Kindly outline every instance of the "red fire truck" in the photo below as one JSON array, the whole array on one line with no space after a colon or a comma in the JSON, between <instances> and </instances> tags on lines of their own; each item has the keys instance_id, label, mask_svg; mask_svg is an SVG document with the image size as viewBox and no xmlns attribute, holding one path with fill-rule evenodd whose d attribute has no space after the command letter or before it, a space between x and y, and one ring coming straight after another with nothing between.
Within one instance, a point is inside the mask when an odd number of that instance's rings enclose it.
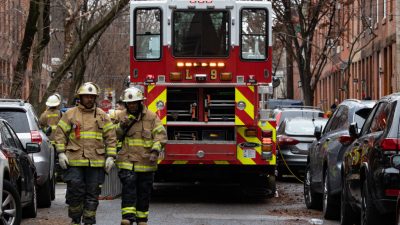
<instances>
[{"instance_id":1,"label":"red fire truck","mask_svg":"<svg viewBox=\"0 0 400 225\"><path fill-rule=\"evenodd\" d=\"M272 52L271 23L272 10L270 1L200 0L166 0L142 1L133 0L130 4L130 72L130 84L143 88L147 98L146 103L149 109L157 113L167 129L168 141L155 179L159 181L176 182L188 181L238 183L245 194L260 196L271 196L275 194L276 138L276 122L269 119L269 110L265 108L267 99L272 92L271 80Z\"/></svg>"}]
</instances>

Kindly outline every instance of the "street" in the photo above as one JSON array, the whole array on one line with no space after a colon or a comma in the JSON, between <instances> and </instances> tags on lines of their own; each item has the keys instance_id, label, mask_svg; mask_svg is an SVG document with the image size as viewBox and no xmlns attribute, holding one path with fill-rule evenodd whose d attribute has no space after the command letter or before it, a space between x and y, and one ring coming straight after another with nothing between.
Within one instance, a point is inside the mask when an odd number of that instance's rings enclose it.
<instances>
[{"instance_id":1,"label":"street","mask_svg":"<svg viewBox=\"0 0 400 225\"><path fill-rule=\"evenodd\" d=\"M322 221L322 216L320 211L306 209L303 198L303 185L290 179L282 181L277 183L278 191L278 197L273 198L260 201L250 201L237 197L237 188L227 187L223 186L215 187L199 185L184 185L176 186L155 184L155 190L150 207L149 224L166 225L185 225L189 224L200 225L223 225L227 224L231 225L248 224L256 225L267 224L291 225L298 224L325 224L329 225L340 224L336 221ZM71 221L67 218L67 208L65 203L65 184L58 184L57 187L56 199L53 203L51 208L47 209L39 209L37 218L33 219L26 219L21 223L24 225L50 225L67 224ZM112 225L119 224L120 218L120 198L113 200L101 200L97 213L97 224L102 225Z\"/></svg>"}]
</instances>

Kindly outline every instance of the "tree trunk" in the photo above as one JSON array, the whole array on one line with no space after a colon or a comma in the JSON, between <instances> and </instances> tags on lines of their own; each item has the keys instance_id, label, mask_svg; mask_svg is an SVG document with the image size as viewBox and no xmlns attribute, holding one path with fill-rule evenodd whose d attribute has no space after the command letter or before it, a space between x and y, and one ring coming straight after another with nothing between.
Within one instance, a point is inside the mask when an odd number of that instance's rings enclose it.
<instances>
[{"instance_id":1,"label":"tree trunk","mask_svg":"<svg viewBox=\"0 0 400 225\"><path fill-rule=\"evenodd\" d=\"M120 0L99 22L89 29L78 43L72 48L71 52L61 65L59 67L55 73L54 79L50 83L47 89L39 106L39 112L44 111L45 107L45 103L44 99L47 99L51 93L54 93L58 87L64 75L74 62L75 60L96 33L109 26L117 15L121 12L130 1L131 0Z\"/></svg>"},{"instance_id":2,"label":"tree trunk","mask_svg":"<svg viewBox=\"0 0 400 225\"><path fill-rule=\"evenodd\" d=\"M30 0L29 12L25 28L23 40L21 45L17 62L14 71L10 95L11 98L21 98L22 94L23 84L26 70L32 46L37 29L36 24L38 19L39 13L39 2L36 0Z\"/></svg>"},{"instance_id":3,"label":"tree trunk","mask_svg":"<svg viewBox=\"0 0 400 225\"><path fill-rule=\"evenodd\" d=\"M49 18L50 8L50 0L41 0L39 12L40 12L40 16L38 20L37 25L38 30L37 33L36 44L33 51L33 61L32 74L31 91L29 96L29 100L32 105L36 108L38 106L40 93L41 77L43 58L43 51L48 44L50 40L50 22Z\"/></svg>"},{"instance_id":4,"label":"tree trunk","mask_svg":"<svg viewBox=\"0 0 400 225\"><path fill-rule=\"evenodd\" d=\"M287 81L286 85L287 93L286 95L288 99L293 99L294 97L294 93L293 88L294 90L293 77L293 58L292 54L288 51L286 51L287 58L285 59L287 60L286 65L286 81ZM286 49L291 48L290 43L289 45L286 41Z\"/></svg>"}]
</instances>

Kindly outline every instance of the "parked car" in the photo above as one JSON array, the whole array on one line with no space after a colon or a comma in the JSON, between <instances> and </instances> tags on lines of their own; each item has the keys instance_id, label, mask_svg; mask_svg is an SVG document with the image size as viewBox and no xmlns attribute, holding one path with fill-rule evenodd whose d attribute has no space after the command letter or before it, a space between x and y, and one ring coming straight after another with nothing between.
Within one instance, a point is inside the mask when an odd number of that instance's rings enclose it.
<instances>
[{"instance_id":1,"label":"parked car","mask_svg":"<svg viewBox=\"0 0 400 225\"><path fill-rule=\"evenodd\" d=\"M277 142L278 146L277 163L277 168L278 178L285 174L291 174L290 170L296 173L295 175L303 175L306 167L307 161L308 149L310 144L315 140L314 133L315 127L322 127L326 124L327 120L326 118L316 118L312 119L299 117L287 119L283 121L281 125L277 131Z\"/></svg>"},{"instance_id":2,"label":"parked car","mask_svg":"<svg viewBox=\"0 0 400 225\"><path fill-rule=\"evenodd\" d=\"M280 107L291 106L303 106L304 104L305 103L301 100L287 99L269 99L267 102L267 108L270 109L275 109Z\"/></svg>"},{"instance_id":3,"label":"parked car","mask_svg":"<svg viewBox=\"0 0 400 225\"><path fill-rule=\"evenodd\" d=\"M2 204L0 218L0 224L5 224L9 225L20 224L23 209L23 215L26 217L36 217L37 211L36 178L36 171L35 166L31 158L30 153L36 153L40 151L40 146L36 143L27 143L25 149L16 134L5 119L0 119L0 183L0 187L2 194L0 197Z\"/></svg>"},{"instance_id":4,"label":"parked car","mask_svg":"<svg viewBox=\"0 0 400 225\"><path fill-rule=\"evenodd\" d=\"M343 154L348 144L344 145L340 142L342 135L348 135L348 128L351 123L356 122L360 128L375 104L375 101L364 101L349 99L342 102L337 108L327 123L322 133L321 127L316 127L315 133L316 139L310 146L307 162L307 167L305 175L304 188L304 197L307 208L318 209L322 207L323 215L326 219L338 219L340 215L340 195L342 186L341 181L341 173L340 175Z\"/></svg>"},{"instance_id":5,"label":"parked car","mask_svg":"<svg viewBox=\"0 0 400 225\"><path fill-rule=\"evenodd\" d=\"M1 117L9 122L17 134L23 145L30 142L37 143L40 145L41 151L37 153L32 154L37 173L37 178L36 183L38 186L38 207L51 207L51 202L55 197L55 187L56 179L54 179L55 167L55 151L49 139L41 129L38 120L38 118L31 104L25 102L21 100L5 99L0 99L0 117Z\"/></svg>"},{"instance_id":6,"label":"parked car","mask_svg":"<svg viewBox=\"0 0 400 225\"><path fill-rule=\"evenodd\" d=\"M342 140L348 142L352 142L346 150L344 154L342 169L342 179L343 184L341 202L341 224L353 224L354 221L359 222L360 218L363 225L382 224L394 224L395 220L397 196L400 190L400 157L399 153L400 147L399 127L400 109L400 94L398 93L381 98L374 107L362 127L360 132L357 123L352 123L349 128L349 135L342 136ZM361 211L361 217L356 214Z\"/></svg>"},{"instance_id":7,"label":"parked car","mask_svg":"<svg viewBox=\"0 0 400 225\"><path fill-rule=\"evenodd\" d=\"M315 118L324 118L324 112L320 109L308 106L283 106L285 107L280 107L274 110L274 115L276 120L277 128L278 129L281 123L287 118L293 118L297 117L310 118L310 119Z\"/></svg>"}]
</instances>

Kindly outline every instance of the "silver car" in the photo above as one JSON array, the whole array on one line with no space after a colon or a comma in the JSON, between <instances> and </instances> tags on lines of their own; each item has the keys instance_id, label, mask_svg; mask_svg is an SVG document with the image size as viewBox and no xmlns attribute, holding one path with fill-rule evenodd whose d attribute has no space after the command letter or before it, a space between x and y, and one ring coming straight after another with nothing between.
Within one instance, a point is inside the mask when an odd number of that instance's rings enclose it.
<instances>
[{"instance_id":1,"label":"silver car","mask_svg":"<svg viewBox=\"0 0 400 225\"><path fill-rule=\"evenodd\" d=\"M327 118L312 118L294 117L296 118L285 119L277 131L277 166L278 178L281 178L282 175L287 174L295 173L296 176L303 175L306 167L307 161L308 149L311 144L315 139L314 133L315 127L324 127L327 121Z\"/></svg>"},{"instance_id":2,"label":"silver car","mask_svg":"<svg viewBox=\"0 0 400 225\"><path fill-rule=\"evenodd\" d=\"M0 99L0 117L8 121L13 128L24 147L26 144L31 142L40 144L40 152L31 154L33 157L35 168L36 166L37 178L36 182L38 187L37 193L38 195L38 207L51 207L51 201L54 200L55 196L55 153L53 146L48 138L39 126L38 118L31 104L27 103L22 100L12 99Z\"/></svg>"}]
</instances>

